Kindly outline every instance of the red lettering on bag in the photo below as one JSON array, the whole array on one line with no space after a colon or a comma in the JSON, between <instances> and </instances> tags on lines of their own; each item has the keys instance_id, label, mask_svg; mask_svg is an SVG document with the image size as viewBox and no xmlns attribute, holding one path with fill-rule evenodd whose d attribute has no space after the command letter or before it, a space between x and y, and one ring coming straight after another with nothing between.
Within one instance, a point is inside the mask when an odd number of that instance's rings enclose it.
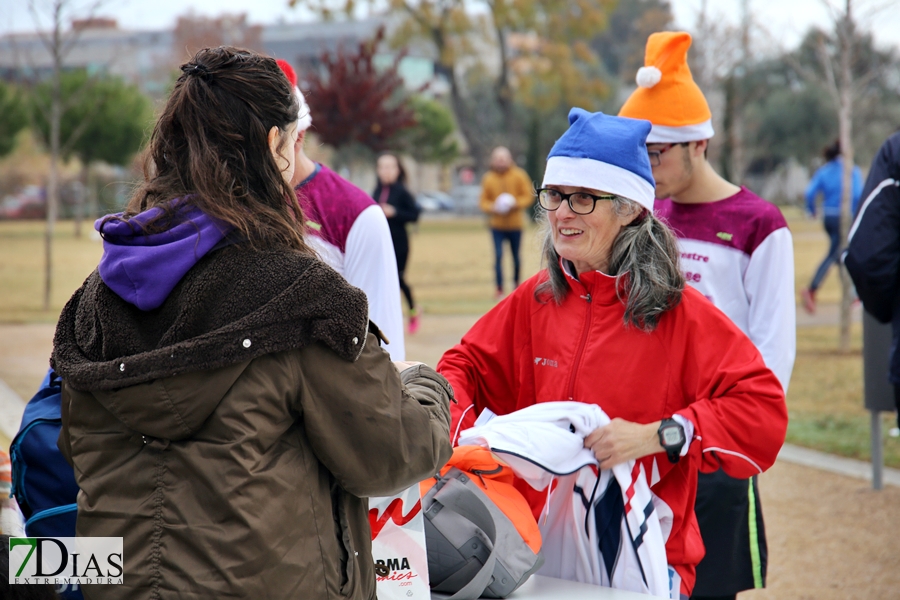
<instances>
[{"instance_id":1,"label":"red lettering on bag","mask_svg":"<svg viewBox=\"0 0 900 600\"><path fill-rule=\"evenodd\" d=\"M383 577L376 577L376 581L403 581L412 579L418 577L418 575L412 571L401 572L397 571L393 571L389 576Z\"/></svg>"},{"instance_id":2,"label":"red lettering on bag","mask_svg":"<svg viewBox=\"0 0 900 600\"><path fill-rule=\"evenodd\" d=\"M395 524L401 527L412 520L413 517L421 511L421 500L417 501L408 514L402 515L402 507L403 503L401 498L396 498L389 503L388 507L379 518L377 509L370 509L368 515L373 539L376 538L389 519L393 520Z\"/></svg>"}]
</instances>

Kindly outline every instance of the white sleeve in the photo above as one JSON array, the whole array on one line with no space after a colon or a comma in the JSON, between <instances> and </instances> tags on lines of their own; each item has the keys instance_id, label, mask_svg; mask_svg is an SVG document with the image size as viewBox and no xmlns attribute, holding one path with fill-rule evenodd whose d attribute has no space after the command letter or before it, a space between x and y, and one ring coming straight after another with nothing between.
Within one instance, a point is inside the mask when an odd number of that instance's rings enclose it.
<instances>
[{"instance_id":1,"label":"white sleeve","mask_svg":"<svg viewBox=\"0 0 900 600\"><path fill-rule=\"evenodd\" d=\"M765 363L777 376L786 394L796 355L796 308L795 304L793 247L791 232L785 227L772 232L753 252L744 276L744 286L749 301L748 336L760 351Z\"/></svg>"},{"instance_id":2,"label":"white sleeve","mask_svg":"<svg viewBox=\"0 0 900 600\"><path fill-rule=\"evenodd\" d=\"M344 262L344 277L350 284L363 290L368 298L370 319L378 326L389 340L386 350L390 353L392 360L405 360L404 328L395 255L387 220L382 209L374 204L360 213L351 228L346 239Z\"/></svg>"},{"instance_id":3,"label":"white sleeve","mask_svg":"<svg viewBox=\"0 0 900 600\"><path fill-rule=\"evenodd\" d=\"M671 418L681 425L684 431L686 441L681 450L679 455L683 457L687 455L694 437L694 425L692 421L681 415L675 414Z\"/></svg>"}]
</instances>

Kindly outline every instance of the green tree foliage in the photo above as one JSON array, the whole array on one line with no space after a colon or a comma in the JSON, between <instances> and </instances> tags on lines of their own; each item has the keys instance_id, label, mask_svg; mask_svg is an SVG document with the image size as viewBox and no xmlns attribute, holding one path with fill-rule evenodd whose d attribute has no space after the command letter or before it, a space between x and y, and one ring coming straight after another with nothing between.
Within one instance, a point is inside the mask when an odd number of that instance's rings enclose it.
<instances>
[{"instance_id":1,"label":"green tree foliage","mask_svg":"<svg viewBox=\"0 0 900 600\"><path fill-rule=\"evenodd\" d=\"M776 166L792 157L804 164L811 164L823 148L837 137L837 122L834 116L834 111L826 92L817 86L807 85L797 89L783 88L775 89L768 95L748 108L747 120L756 126L753 141L755 159L751 165L753 171L770 171Z\"/></svg>"},{"instance_id":2,"label":"green tree foliage","mask_svg":"<svg viewBox=\"0 0 900 600\"><path fill-rule=\"evenodd\" d=\"M0 157L10 153L14 148L16 134L27 125L27 110L21 94L15 87L0 81Z\"/></svg>"},{"instance_id":3,"label":"green tree foliage","mask_svg":"<svg viewBox=\"0 0 900 600\"><path fill-rule=\"evenodd\" d=\"M440 102L420 95L412 95L409 100L409 104L414 114L415 124L403 134L401 143L402 147L419 161L446 164L450 163L459 156L459 148L454 135L456 128L452 113Z\"/></svg>"},{"instance_id":4,"label":"green tree foliage","mask_svg":"<svg viewBox=\"0 0 900 600\"><path fill-rule=\"evenodd\" d=\"M882 73L887 69L896 68L897 54L892 50L882 50L875 47L872 35L867 32L857 30L857 35L853 38L851 68L855 80L864 82L863 86L873 91L883 87L883 83L870 76L876 73ZM839 45L836 34L812 26L807 32L798 48L792 54L793 64L813 73L823 80L828 77L822 59L822 52L833 62L838 59Z\"/></svg>"},{"instance_id":5,"label":"green tree foliage","mask_svg":"<svg viewBox=\"0 0 900 600\"><path fill-rule=\"evenodd\" d=\"M791 157L806 165L815 166L824 146L834 141L838 134L838 118L833 100L825 87L829 75L824 67L822 52L833 60L838 50L833 36L813 27L807 33L798 47L787 53L753 65L742 78L735 80L733 90L726 85L726 93L742 93L746 101L747 149L751 172L761 173L769 171ZM900 125L900 82L896 75L900 66L900 58L895 50L883 50L875 47L871 35L861 34L855 38L852 68L857 84L853 130L856 164L867 165L885 138Z\"/></svg>"},{"instance_id":6,"label":"green tree foliage","mask_svg":"<svg viewBox=\"0 0 900 600\"><path fill-rule=\"evenodd\" d=\"M89 77L84 70L63 73L61 81L63 99L67 99L61 119L61 139L65 141L61 154L65 157L77 156L85 165L98 160L117 165L126 165L140 148L150 127L152 116L151 103L138 89L115 78L96 79ZM46 111L34 110L34 121L38 132L45 142L49 140L49 123L46 118ZM49 106L50 86L46 83L38 86L34 93L34 102L42 106Z\"/></svg>"}]
</instances>

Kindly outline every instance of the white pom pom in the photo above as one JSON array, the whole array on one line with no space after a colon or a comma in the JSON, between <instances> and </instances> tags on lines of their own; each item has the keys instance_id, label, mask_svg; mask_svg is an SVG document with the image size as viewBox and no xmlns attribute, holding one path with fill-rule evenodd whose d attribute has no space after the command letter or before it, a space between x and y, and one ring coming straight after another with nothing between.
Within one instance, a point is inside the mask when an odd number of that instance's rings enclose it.
<instances>
[{"instance_id":1,"label":"white pom pom","mask_svg":"<svg viewBox=\"0 0 900 600\"><path fill-rule=\"evenodd\" d=\"M303 95L297 86L294 87L295 95L297 96L299 105L298 122L298 131L305 131L310 127L312 122L311 113Z\"/></svg>"},{"instance_id":2,"label":"white pom pom","mask_svg":"<svg viewBox=\"0 0 900 600\"><path fill-rule=\"evenodd\" d=\"M650 66L648 67L642 67L637 71L636 80L638 86L646 88L651 88L660 82L662 75L661 71L655 66Z\"/></svg>"}]
</instances>

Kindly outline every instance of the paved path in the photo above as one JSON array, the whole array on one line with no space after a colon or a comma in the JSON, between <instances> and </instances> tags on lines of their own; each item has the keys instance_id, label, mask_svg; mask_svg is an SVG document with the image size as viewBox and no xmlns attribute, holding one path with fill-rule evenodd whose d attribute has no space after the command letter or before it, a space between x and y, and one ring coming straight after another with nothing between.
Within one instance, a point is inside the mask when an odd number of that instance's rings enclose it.
<instances>
[{"instance_id":1,"label":"paved path","mask_svg":"<svg viewBox=\"0 0 900 600\"><path fill-rule=\"evenodd\" d=\"M15 436L21 419L25 404L21 397L0 378L0 440L4 441L4 449L6 449L10 440Z\"/></svg>"},{"instance_id":2,"label":"paved path","mask_svg":"<svg viewBox=\"0 0 900 600\"><path fill-rule=\"evenodd\" d=\"M821 326L838 325L840 316L839 313L841 307L837 304L819 304L816 309L816 313L813 315L808 314L801 306L797 306L797 327ZM851 307L851 322L856 323L861 322L862 318L862 308L860 304Z\"/></svg>"}]
</instances>

